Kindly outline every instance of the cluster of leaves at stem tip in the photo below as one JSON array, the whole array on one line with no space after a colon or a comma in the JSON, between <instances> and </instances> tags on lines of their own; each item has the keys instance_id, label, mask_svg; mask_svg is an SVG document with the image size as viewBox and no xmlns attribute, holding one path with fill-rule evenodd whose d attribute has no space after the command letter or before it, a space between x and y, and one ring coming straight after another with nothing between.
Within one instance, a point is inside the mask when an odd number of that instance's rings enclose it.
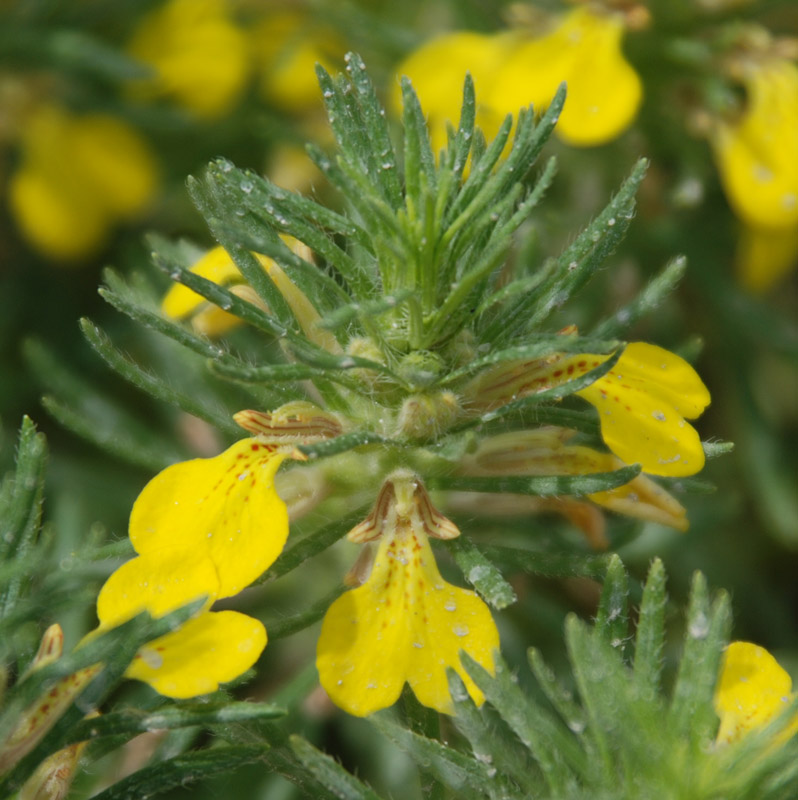
<instances>
[{"instance_id":1,"label":"cluster of leaves at stem tip","mask_svg":"<svg viewBox=\"0 0 798 800\"><path fill-rule=\"evenodd\" d=\"M185 249L153 237L155 263L171 277L281 343L283 359L250 353L241 357L156 314L123 280L109 272L103 297L138 321L208 359L212 376L243 387L263 407L309 397L302 381L313 381L312 398L356 421L356 428L333 440L301 448L311 459L377 443L384 452L447 442L436 454L458 456L457 436L479 426L482 432L514 425L556 423L596 437L596 415L560 401L609 372L624 347L614 336L659 303L684 274L684 259L676 258L634 300L585 334L547 332L543 325L594 273L621 240L634 214L635 194L647 166L642 159L603 211L559 254L536 268L510 256L514 235L530 217L555 175L553 158L531 179L534 163L554 127L566 96L563 86L541 118L522 108L514 125L509 115L489 145L474 124L475 100L471 78L465 80L462 113L457 130L450 129L448 147L438 155L432 152L422 110L410 83L404 79L403 150L394 149L385 116L360 59L350 53L346 76L331 77L319 67L319 79L338 149L334 157L311 145L308 153L344 200L340 213L219 158L200 179L189 178L189 192L217 240L224 246L267 310L192 272ZM479 371L508 362L579 352L614 354L599 367L551 389L489 411L410 432L385 424L408 396L459 388ZM160 380L115 349L103 332L85 320L83 330L92 345L126 380L233 435L236 428L228 416ZM285 299L252 253L272 257L321 314L316 327L336 337L338 353L308 338ZM584 477L565 478L547 493L578 494L612 488L634 476L625 473L583 486ZM47 407L73 428L100 438L52 399ZM292 236L308 246L320 263L312 263L289 247L281 236ZM435 472L405 456L424 478L435 478ZM143 451L138 461L154 464L159 458Z\"/></svg>"}]
</instances>

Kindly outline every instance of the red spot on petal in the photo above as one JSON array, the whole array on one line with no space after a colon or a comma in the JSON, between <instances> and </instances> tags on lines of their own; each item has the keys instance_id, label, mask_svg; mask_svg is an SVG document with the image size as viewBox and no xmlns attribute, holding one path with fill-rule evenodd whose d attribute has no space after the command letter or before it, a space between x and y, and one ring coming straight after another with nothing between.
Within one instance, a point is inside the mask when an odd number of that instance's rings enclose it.
<instances>
[{"instance_id":1,"label":"red spot on petal","mask_svg":"<svg viewBox=\"0 0 798 800\"><path fill-rule=\"evenodd\" d=\"M558 370L554 372L553 375L555 378L559 377L563 374L563 370Z\"/></svg>"},{"instance_id":2,"label":"red spot on petal","mask_svg":"<svg viewBox=\"0 0 798 800\"><path fill-rule=\"evenodd\" d=\"M574 365L569 365L567 369L567 373L570 375L573 374L575 368Z\"/></svg>"},{"instance_id":3,"label":"red spot on petal","mask_svg":"<svg viewBox=\"0 0 798 800\"><path fill-rule=\"evenodd\" d=\"M39 710L42 713L46 713L50 708L50 704L42 704L42 705Z\"/></svg>"},{"instance_id":4,"label":"red spot on petal","mask_svg":"<svg viewBox=\"0 0 798 800\"><path fill-rule=\"evenodd\" d=\"M600 361L593 361L592 363L592 367L596 367L599 366Z\"/></svg>"},{"instance_id":5,"label":"red spot on petal","mask_svg":"<svg viewBox=\"0 0 798 800\"><path fill-rule=\"evenodd\" d=\"M251 450L254 452L256 452L260 449L260 445L258 444L252 444L251 446Z\"/></svg>"},{"instance_id":6,"label":"red spot on petal","mask_svg":"<svg viewBox=\"0 0 798 800\"><path fill-rule=\"evenodd\" d=\"M584 360L580 360L577 365L578 367L583 369L587 366L587 362Z\"/></svg>"}]
</instances>

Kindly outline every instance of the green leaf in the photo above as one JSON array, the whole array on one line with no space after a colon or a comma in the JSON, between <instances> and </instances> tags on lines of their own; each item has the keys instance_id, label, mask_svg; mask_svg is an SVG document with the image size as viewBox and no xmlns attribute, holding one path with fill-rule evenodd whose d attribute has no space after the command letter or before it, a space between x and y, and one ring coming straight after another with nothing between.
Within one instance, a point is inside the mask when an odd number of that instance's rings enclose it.
<instances>
[{"instance_id":1,"label":"green leaf","mask_svg":"<svg viewBox=\"0 0 798 800\"><path fill-rule=\"evenodd\" d=\"M266 625L270 642L285 637L305 629L322 619L331 605L346 589L343 585L339 585L321 599L311 605L301 613L288 617L281 617L275 621L271 622L267 620Z\"/></svg>"},{"instance_id":2,"label":"green leaf","mask_svg":"<svg viewBox=\"0 0 798 800\"><path fill-rule=\"evenodd\" d=\"M623 564L617 554L613 554L610 559L597 612L595 624L596 635L623 656L627 639L629 635L628 600L629 591L628 586L628 577Z\"/></svg>"},{"instance_id":3,"label":"green leaf","mask_svg":"<svg viewBox=\"0 0 798 800\"><path fill-rule=\"evenodd\" d=\"M460 797L482 796L495 797L503 782L492 774L487 765L461 753L437 741L413 732L399 725L383 712L371 716L370 720L381 733L403 750L407 752L420 767L457 792Z\"/></svg>"},{"instance_id":4,"label":"green leaf","mask_svg":"<svg viewBox=\"0 0 798 800\"><path fill-rule=\"evenodd\" d=\"M687 265L687 259L683 256L678 256L666 264L661 272L652 279L648 283L632 302L622 307L609 318L598 325L592 332L594 336L602 338L616 336L633 325L637 321L654 311L677 286L681 281L685 273Z\"/></svg>"},{"instance_id":5,"label":"green leaf","mask_svg":"<svg viewBox=\"0 0 798 800\"><path fill-rule=\"evenodd\" d=\"M320 783L329 789L334 795L342 800L380 800L379 796L365 784L346 771L338 762L320 751L303 738L293 734L289 739L291 748L302 763Z\"/></svg>"},{"instance_id":6,"label":"green leaf","mask_svg":"<svg viewBox=\"0 0 798 800\"><path fill-rule=\"evenodd\" d=\"M195 782L217 775L237 770L246 765L264 760L264 747L236 745L191 752L146 767L121 780L98 794L93 796L93 800L139 800L155 796L174 789L182 789Z\"/></svg>"},{"instance_id":7,"label":"green leaf","mask_svg":"<svg viewBox=\"0 0 798 800\"><path fill-rule=\"evenodd\" d=\"M726 592L720 592L714 602L710 602L706 579L700 572L695 572L693 579L684 640L684 647L674 687L672 700L669 712L669 722L677 733L684 737L694 752L707 747L714 738L718 722L713 705L713 697L723 651L727 643L731 625L730 601Z\"/></svg>"},{"instance_id":8,"label":"green leaf","mask_svg":"<svg viewBox=\"0 0 798 800\"><path fill-rule=\"evenodd\" d=\"M665 614L667 602L666 587L666 575L662 561L657 558L652 561L644 588L636 632L633 679L640 690L641 696L652 696L661 691L661 679L663 666L665 639Z\"/></svg>"},{"instance_id":9,"label":"green leaf","mask_svg":"<svg viewBox=\"0 0 798 800\"><path fill-rule=\"evenodd\" d=\"M446 546L466 579L489 604L499 611L516 602L517 598L512 588L495 565L487 558L480 551L470 538L461 536L446 542Z\"/></svg>"},{"instance_id":10,"label":"green leaf","mask_svg":"<svg viewBox=\"0 0 798 800\"><path fill-rule=\"evenodd\" d=\"M558 719L538 705L520 688L513 678L507 666L497 654L495 676L492 676L466 653L461 653L461 660L465 669L501 717L530 751L542 770L546 782L552 795L566 797L576 788L578 776L584 774L586 768L585 755L574 736Z\"/></svg>"},{"instance_id":11,"label":"green leaf","mask_svg":"<svg viewBox=\"0 0 798 800\"><path fill-rule=\"evenodd\" d=\"M610 557L606 555L588 555L568 553L550 553L499 546L482 546L482 550L488 558L502 565L507 569L515 568L533 574L549 577L588 577L600 580L606 573Z\"/></svg>"},{"instance_id":12,"label":"green leaf","mask_svg":"<svg viewBox=\"0 0 798 800\"><path fill-rule=\"evenodd\" d=\"M194 398L184 394L173 388L159 377L147 371L115 348L106 334L89 320L84 317L80 322L81 329L88 342L112 369L137 388L157 399L172 405L209 423L231 436L240 437L240 430L228 416L208 408L198 402Z\"/></svg>"},{"instance_id":13,"label":"green leaf","mask_svg":"<svg viewBox=\"0 0 798 800\"><path fill-rule=\"evenodd\" d=\"M574 475L482 477L443 476L430 479L430 484L435 488L462 491L521 494L545 497L566 495L571 496L580 496L608 490L626 484L640 474L640 465L631 465L609 472Z\"/></svg>"},{"instance_id":14,"label":"green leaf","mask_svg":"<svg viewBox=\"0 0 798 800\"><path fill-rule=\"evenodd\" d=\"M489 714L487 707L477 708L470 696L462 679L453 669L447 668L450 693L456 711L451 720L455 727L468 739L476 759L487 766L488 775L493 770L505 779L489 790L492 794L501 791L503 797L534 796L540 787L541 776L530 755L514 735L496 714ZM507 786L507 778L515 785Z\"/></svg>"},{"instance_id":15,"label":"green leaf","mask_svg":"<svg viewBox=\"0 0 798 800\"><path fill-rule=\"evenodd\" d=\"M285 710L273 704L249 702L225 702L221 704L187 704L162 706L153 712L147 713L135 708L129 708L104 714L98 717L85 719L74 728L71 734L71 741L76 742L121 734L134 735L144 732L194 726L208 726L278 718L286 714Z\"/></svg>"}]
</instances>

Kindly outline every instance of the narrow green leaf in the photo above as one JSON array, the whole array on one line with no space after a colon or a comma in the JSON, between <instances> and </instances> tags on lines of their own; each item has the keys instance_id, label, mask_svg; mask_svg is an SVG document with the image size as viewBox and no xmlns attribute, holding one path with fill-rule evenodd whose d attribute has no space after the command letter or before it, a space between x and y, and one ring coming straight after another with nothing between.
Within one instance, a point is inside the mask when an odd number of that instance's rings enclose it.
<instances>
[{"instance_id":1,"label":"narrow green leaf","mask_svg":"<svg viewBox=\"0 0 798 800\"><path fill-rule=\"evenodd\" d=\"M453 669L447 668L450 693L456 711L451 720L455 726L469 741L475 758L500 775L514 784L508 787L504 781L491 790L491 797L502 791L500 797L533 796L540 788L541 776L529 754L515 736L495 713L489 716L486 707L478 709L471 698L462 679Z\"/></svg>"},{"instance_id":2,"label":"narrow green leaf","mask_svg":"<svg viewBox=\"0 0 798 800\"><path fill-rule=\"evenodd\" d=\"M193 398L178 391L170 386L160 378L141 367L114 347L107 335L89 320L84 317L80 322L81 330L89 343L111 368L137 388L159 400L174 406L207 422L230 435L240 437L240 430L230 418L224 414L207 408Z\"/></svg>"},{"instance_id":3,"label":"narrow green leaf","mask_svg":"<svg viewBox=\"0 0 798 800\"><path fill-rule=\"evenodd\" d=\"M359 509L353 513L324 527L285 549L273 566L266 571L255 583L258 584L268 582L286 574L302 564L308 559L318 554L339 540L353 527L363 519L364 509Z\"/></svg>"},{"instance_id":4,"label":"narrow green leaf","mask_svg":"<svg viewBox=\"0 0 798 800\"><path fill-rule=\"evenodd\" d=\"M527 655L530 666L541 688L549 701L572 732L580 738L585 731L587 726L586 716L583 708L574 700L572 692L564 687L557 678L553 670L547 666L540 652L535 648L528 648ZM590 744L588 740L583 739L583 747Z\"/></svg>"},{"instance_id":5,"label":"narrow green leaf","mask_svg":"<svg viewBox=\"0 0 798 800\"><path fill-rule=\"evenodd\" d=\"M471 795L492 797L499 781L486 765L447 746L436 740L422 736L399 725L383 712L371 716L370 720L381 733L403 750L407 752L421 768L431 773L446 786L466 797Z\"/></svg>"},{"instance_id":6,"label":"narrow green leaf","mask_svg":"<svg viewBox=\"0 0 798 800\"><path fill-rule=\"evenodd\" d=\"M718 722L713 705L713 696L723 651L727 643L731 625L730 601L726 592L720 592L714 602L710 603L706 580L700 572L695 572L693 580L687 617L683 651L673 691L669 720L675 731L683 736L694 751L707 747L714 738Z\"/></svg>"},{"instance_id":7,"label":"narrow green leaf","mask_svg":"<svg viewBox=\"0 0 798 800\"><path fill-rule=\"evenodd\" d=\"M461 660L465 669L501 717L530 751L540 766L552 796L567 797L575 788L579 777L583 775L587 767L584 752L571 732L555 717L532 701L521 689L513 678L507 666L497 653L495 676L492 676L466 653L461 653Z\"/></svg>"},{"instance_id":8,"label":"narrow green leaf","mask_svg":"<svg viewBox=\"0 0 798 800\"><path fill-rule=\"evenodd\" d=\"M517 598L511 586L504 578L499 570L477 547L469 538L461 536L446 542L446 546L466 579L489 604L498 610L502 609L516 602Z\"/></svg>"},{"instance_id":9,"label":"narrow green leaf","mask_svg":"<svg viewBox=\"0 0 798 800\"><path fill-rule=\"evenodd\" d=\"M83 720L71 732L71 741L77 742L122 734L133 735L144 732L194 726L206 726L236 723L248 721L279 718L287 713L284 709L271 704L250 702L226 702L222 704L180 705L167 705L149 713L133 708L129 708L104 714L100 716Z\"/></svg>"},{"instance_id":10,"label":"narrow green leaf","mask_svg":"<svg viewBox=\"0 0 798 800\"><path fill-rule=\"evenodd\" d=\"M412 296L413 290L405 289L379 299L362 303L352 303L343 305L323 317L318 323L318 327L334 330L347 324L356 319L374 318L400 307Z\"/></svg>"},{"instance_id":11,"label":"narrow green leaf","mask_svg":"<svg viewBox=\"0 0 798 800\"><path fill-rule=\"evenodd\" d=\"M430 484L437 488L450 490L497 493L525 494L544 497L565 495L578 496L604 491L624 485L640 474L640 465L631 465L609 472L570 476L557 475L545 476L470 477L452 476L443 476L430 479Z\"/></svg>"},{"instance_id":12,"label":"narrow green leaf","mask_svg":"<svg viewBox=\"0 0 798 800\"><path fill-rule=\"evenodd\" d=\"M302 737L293 734L289 739L291 748L302 763L314 776L319 782L325 786L341 800L380 800L379 796L365 784L360 781L348 772L336 761L316 748Z\"/></svg>"},{"instance_id":13,"label":"narrow green leaf","mask_svg":"<svg viewBox=\"0 0 798 800\"><path fill-rule=\"evenodd\" d=\"M628 600L629 593L628 576L621 560L617 554L612 554L610 560L604 582L595 622L595 635L612 647L623 657L627 640L629 635Z\"/></svg>"},{"instance_id":14,"label":"narrow green leaf","mask_svg":"<svg viewBox=\"0 0 798 800\"><path fill-rule=\"evenodd\" d=\"M588 577L600 580L606 573L610 556L604 555L587 555L567 553L547 553L493 545L481 547L487 557L508 569L515 568L533 574L549 577Z\"/></svg>"},{"instance_id":15,"label":"narrow green leaf","mask_svg":"<svg viewBox=\"0 0 798 800\"><path fill-rule=\"evenodd\" d=\"M176 789L183 789L195 782L217 775L235 771L246 765L264 760L264 748L259 746L249 746L237 745L190 752L146 767L119 781L110 787L93 796L93 800L139 800L152 797Z\"/></svg>"},{"instance_id":16,"label":"narrow green leaf","mask_svg":"<svg viewBox=\"0 0 798 800\"><path fill-rule=\"evenodd\" d=\"M434 194L436 185L435 159L431 147L425 118L417 96L409 79L403 76L400 83L402 93L404 140L404 171L406 187L406 201L409 209L418 214L424 207L423 188Z\"/></svg>"},{"instance_id":17,"label":"narrow green leaf","mask_svg":"<svg viewBox=\"0 0 798 800\"><path fill-rule=\"evenodd\" d=\"M353 433L346 434L314 444L298 445L298 449L310 460L328 457L363 446L377 444L386 445L395 443L385 438L367 431L358 431Z\"/></svg>"},{"instance_id":18,"label":"narrow green leaf","mask_svg":"<svg viewBox=\"0 0 798 800\"><path fill-rule=\"evenodd\" d=\"M663 665L665 637L665 612L667 603L666 586L666 574L662 561L657 558L652 561L643 591L635 641L635 650L633 678L639 688L643 697L656 695L661 689L661 680Z\"/></svg>"},{"instance_id":19,"label":"narrow green leaf","mask_svg":"<svg viewBox=\"0 0 798 800\"><path fill-rule=\"evenodd\" d=\"M685 273L687 265L687 259L683 256L678 256L666 264L659 274L654 277L632 301L615 312L612 316L601 323L593 330L592 334L599 338L617 336L640 319L653 312L681 281Z\"/></svg>"}]
</instances>

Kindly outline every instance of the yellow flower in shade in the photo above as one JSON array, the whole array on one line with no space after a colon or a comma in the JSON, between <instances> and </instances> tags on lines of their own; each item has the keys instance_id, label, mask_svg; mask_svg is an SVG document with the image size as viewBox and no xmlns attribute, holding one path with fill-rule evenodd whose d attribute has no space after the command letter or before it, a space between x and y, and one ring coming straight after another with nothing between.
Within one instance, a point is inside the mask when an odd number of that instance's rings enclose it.
<instances>
[{"instance_id":1,"label":"yellow flower in shade","mask_svg":"<svg viewBox=\"0 0 798 800\"><path fill-rule=\"evenodd\" d=\"M161 301L161 310L165 315L174 319L190 319L195 330L209 336L218 336L241 324L241 319L209 302L203 297L182 284L174 284ZM340 352L340 346L332 333L319 327L320 315L307 297L272 259L259 254L254 254L288 304L307 337L316 344L331 352ZM264 307L262 302L250 285L246 283L240 271L223 247L217 247L210 250L191 267L192 272L227 288L234 294L254 305ZM314 260L308 247L292 237L284 236L283 240L298 255L308 261Z\"/></svg>"},{"instance_id":2,"label":"yellow flower in shade","mask_svg":"<svg viewBox=\"0 0 798 800\"><path fill-rule=\"evenodd\" d=\"M56 106L42 106L33 113L26 126L21 145L21 166L11 177L9 189L11 210L24 236L40 253L57 260L77 260L90 255L102 246L111 228L119 221L133 218L148 205L156 188L156 168L153 157L146 143L135 130L122 121L103 114L74 115Z\"/></svg>"},{"instance_id":3,"label":"yellow flower in shade","mask_svg":"<svg viewBox=\"0 0 798 800\"><path fill-rule=\"evenodd\" d=\"M571 445L566 442L575 432L564 429L548 427L541 429L500 434L483 440L475 452L461 462L460 470L462 474L484 476L517 475L583 475L614 471L626 465L612 453L603 453L581 445ZM665 525L685 532L689 526L685 508L668 492L642 473L623 486L586 495L587 499L598 505L620 514ZM551 508L567 514L574 511L574 504L561 505L563 498L558 498Z\"/></svg>"},{"instance_id":4,"label":"yellow flower in shade","mask_svg":"<svg viewBox=\"0 0 798 800\"><path fill-rule=\"evenodd\" d=\"M134 91L143 97L169 98L199 118L214 119L225 114L234 106L246 84L250 69L249 43L244 31L234 22L226 0L170 0L143 17L128 46L128 51L132 57L153 68L153 78L138 81L133 84Z\"/></svg>"},{"instance_id":5,"label":"yellow flower in shade","mask_svg":"<svg viewBox=\"0 0 798 800\"><path fill-rule=\"evenodd\" d=\"M639 76L623 56L622 43L625 27L624 18L620 14L594 10L587 5L581 5L566 13L550 33L523 43L508 53L501 68L495 75L485 102L497 111L516 114L519 108L532 104L539 110L547 107L562 81L567 82L567 99L554 133L571 145L588 146L604 144L618 136L630 125L637 113L642 97L642 86Z\"/></svg>"},{"instance_id":6,"label":"yellow flower in shade","mask_svg":"<svg viewBox=\"0 0 798 800\"><path fill-rule=\"evenodd\" d=\"M791 678L768 651L752 643L736 641L730 644L725 653L714 700L716 712L720 718L720 726L717 736L717 743L728 744L734 742L751 731L766 725L775 719L794 698ZM787 738L798 732L798 718L791 722L782 735Z\"/></svg>"},{"instance_id":7,"label":"yellow flower in shade","mask_svg":"<svg viewBox=\"0 0 798 800\"><path fill-rule=\"evenodd\" d=\"M745 286L753 290L767 290L798 262L798 159L794 156L798 149L798 66L784 58L770 57L745 63L742 77L747 97L746 109L739 119L731 122L721 121L716 125L711 139L725 192L735 213L746 225L738 256L738 269Z\"/></svg>"},{"instance_id":8,"label":"yellow flower in shade","mask_svg":"<svg viewBox=\"0 0 798 800\"><path fill-rule=\"evenodd\" d=\"M321 684L336 704L353 715L364 716L394 704L407 681L420 702L445 714L453 711L446 673L448 667L459 673L474 701L480 704L484 698L462 667L458 654L463 650L489 671L494 671L493 651L499 648L498 632L486 604L473 592L446 583L440 575L427 537L451 538L460 534L457 528L433 507L423 487L415 475L401 470L387 479L368 518L349 533L349 540L360 542L381 538L371 573L363 585L338 597L325 615L317 649L317 663Z\"/></svg>"},{"instance_id":9,"label":"yellow flower in shade","mask_svg":"<svg viewBox=\"0 0 798 800\"><path fill-rule=\"evenodd\" d=\"M331 29L321 26L307 10L287 9L267 13L251 32L252 50L260 77L260 91L265 100L282 109L296 113L315 108L322 111L321 95L314 66L318 63L331 73L342 60L346 46Z\"/></svg>"},{"instance_id":10,"label":"yellow flower in shade","mask_svg":"<svg viewBox=\"0 0 798 800\"><path fill-rule=\"evenodd\" d=\"M513 34L491 35L465 31L459 31L445 34L427 41L404 60L396 70L398 76L407 76L411 81L427 118L434 153L439 152L447 144L447 125L457 126L462 105L463 83L466 72L470 72L474 81L477 106L476 125L482 129L488 139L495 135L508 109L503 108L503 113L485 103L496 72L507 57L507 53L515 41ZM398 79L395 83L392 99L395 110L400 114L402 106L402 95ZM527 100L511 110L515 114L521 106L529 104Z\"/></svg>"},{"instance_id":11,"label":"yellow flower in shade","mask_svg":"<svg viewBox=\"0 0 798 800\"><path fill-rule=\"evenodd\" d=\"M709 392L694 369L680 357L655 345L637 342L628 344L613 369L576 394L594 405L598 411L602 437L609 449L626 464L640 463L643 471L653 475L677 477L695 474L703 468L705 458L699 435L686 420L698 417L710 402ZM544 361L520 362L503 366L477 377L465 390L475 410L500 407L515 398L533 394L560 385L597 367L608 359L608 355L586 354L555 356Z\"/></svg>"}]
</instances>

